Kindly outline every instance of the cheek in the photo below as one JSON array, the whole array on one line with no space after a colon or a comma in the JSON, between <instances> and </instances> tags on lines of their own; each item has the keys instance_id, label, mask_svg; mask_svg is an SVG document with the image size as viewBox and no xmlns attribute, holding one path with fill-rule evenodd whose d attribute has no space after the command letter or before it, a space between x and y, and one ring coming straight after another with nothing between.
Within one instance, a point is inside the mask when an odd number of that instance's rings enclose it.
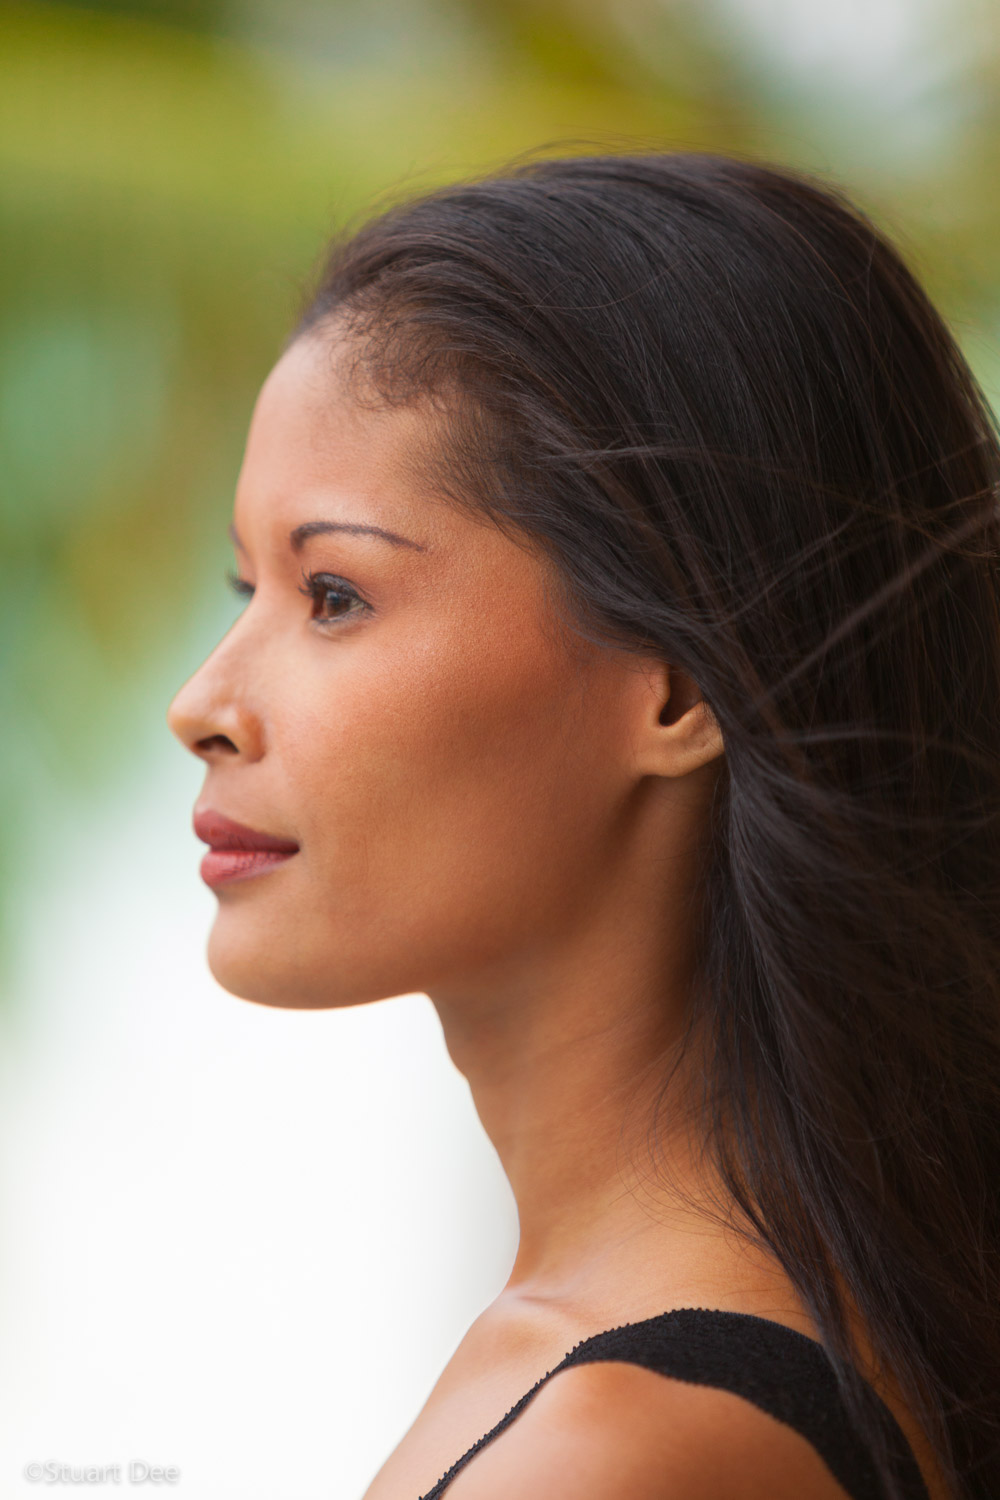
<instances>
[{"instance_id":1,"label":"cheek","mask_svg":"<svg viewBox=\"0 0 1000 1500\"><path fill-rule=\"evenodd\" d=\"M473 647L447 640L389 654L375 652L340 674L337 690L284 747L296 807L301 809L311 899L321 903L323 927L339 949L378 942L409 953L427 969L447 955L475 954L484 959L517 939L526 927L554 920L597 857L602 826L616 793L607 729L614 714L614 685L537 635L519 638L500 632ZM424 972L406 986L426 987Z\"/></svg>"}]
</instances>

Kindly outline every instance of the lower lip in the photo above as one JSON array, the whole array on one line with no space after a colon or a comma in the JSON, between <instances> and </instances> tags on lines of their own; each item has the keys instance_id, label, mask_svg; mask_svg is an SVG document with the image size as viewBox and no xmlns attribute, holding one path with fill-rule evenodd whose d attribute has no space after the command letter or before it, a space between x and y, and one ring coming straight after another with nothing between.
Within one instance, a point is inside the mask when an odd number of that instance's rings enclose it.
<instances>
[{"instance_id":1,"label":"lower lip","mask_svg":"<svg viewBox=\"0 0 1000 1500\"><path fill-rule=\"evenodd\" d=\"M201 877L210 887L214 887L248 879L271 871L294 857L294 853L264 850L210 849L201 860L200 871Z\"/></svg>"}]
</instances>

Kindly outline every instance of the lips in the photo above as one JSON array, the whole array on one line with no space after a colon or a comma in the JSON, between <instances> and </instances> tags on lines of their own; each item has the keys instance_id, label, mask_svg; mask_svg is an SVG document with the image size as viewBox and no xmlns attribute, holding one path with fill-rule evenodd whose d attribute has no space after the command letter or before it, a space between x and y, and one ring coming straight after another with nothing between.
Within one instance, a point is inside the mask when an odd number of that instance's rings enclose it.
<instances>
[{"instance_id":1,"label":"lips","mask_svg":"<svg viewBox=\"0 0 1000 1500\"><path fill-rule=\"evenodd\" d=\"M259 831L237 822L210 808L195 811L193 826L197 837L210 846L201 862L200 873L205 882L212 888L269 872L284 864L299 851L299 844L295 841Z\"/></svg>"}]
</instances>

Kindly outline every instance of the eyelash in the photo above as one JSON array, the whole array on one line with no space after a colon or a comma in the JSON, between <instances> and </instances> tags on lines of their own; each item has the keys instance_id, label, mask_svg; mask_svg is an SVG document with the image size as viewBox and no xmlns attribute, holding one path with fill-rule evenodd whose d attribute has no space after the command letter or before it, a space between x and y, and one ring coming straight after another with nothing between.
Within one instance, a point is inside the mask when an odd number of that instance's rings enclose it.
<instances>
[{"instance_id":1,"label":"eyelash","mask_svg":"<svg viewBox=\"0 0 1000 1500\"><path fill-rule=\"evenodd\" d=\"M244 597L252 597L254 590L254 586L234 572L230 571L226 575L226 580L231 589L238 595Z\"/></svg>"},{"instance_id":2,"label":"eyelash","mask_svg":"<svg viewBox=\"0 0 1000 1500\"><path fill-rule=\"evenodd\" d=\"M340 620L367 612L370 606L345 579L326 573L308 573L303 569L302 576L303 582L299 589L300 593L313 601L314 605L320 603L325 596L331 593L338 593L354 602L340 614L329 619L324 619L314 614L312 618L321 624L335 624Z\"/></svg>"},{"instance_id":3,"label":"eyelash","mask_svg":"<svg viewBox=\"0 0 1000 1500\"><path fill-rule=\"evenodd\" d=\"M346 580L338 576L322 572L310 573L303 570L302 575L303 582L298 591L318 605L331 593L336 593L355 601L351 607L330 618L323 618L315 614L311 617L320 625L332 625L350 616L366 612L370 607ZM248 598L254 596L255 586L231 571L227 576L229 584L238 595Z\"/></svg>"}]
</instances>

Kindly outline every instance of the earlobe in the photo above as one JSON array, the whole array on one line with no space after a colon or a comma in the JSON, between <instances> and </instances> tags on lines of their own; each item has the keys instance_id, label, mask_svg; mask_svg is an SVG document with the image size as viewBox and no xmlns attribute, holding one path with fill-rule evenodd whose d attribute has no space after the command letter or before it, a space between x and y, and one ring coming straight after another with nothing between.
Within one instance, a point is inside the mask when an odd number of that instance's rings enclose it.
<instances>
[{"instance_id":1,"label":"earlobe","mask_svg":"<svg viewBox=\"0 0 1000 1500\"><path fill-rule=\"evenodd\" d=\"M689 755L694 758L692 766L704 764L723 755L725 748L720 728L712 709L702 697L684 714L676 727L689 723L687 740Z\"/></svg>"},{"instance_id":2,"label":"earlobe","mask_svg":"<svg viewBox=\"0 0 1000 1500\"><path fill-rule=\"evenodd\" d=\"M714 714L691 678L682 671L660 663L649 679L656 706L656 721L647 728L642 768L647 774L681 777L724 754L722 734Z\"/></svg>"},{"instance_id":3,"label":"earlobe","mask_svg":"<svg viewBox=\"0 0 1000 1500\"><path fill-rule=\"evenodd\" d=\"M645 757L650 773L671 777L681 777L718 758L724 753L724 745L718 724L708 704L700 697L693 705L684 711L676 719L656 725Z\"/></svg>"}]
</instances>

